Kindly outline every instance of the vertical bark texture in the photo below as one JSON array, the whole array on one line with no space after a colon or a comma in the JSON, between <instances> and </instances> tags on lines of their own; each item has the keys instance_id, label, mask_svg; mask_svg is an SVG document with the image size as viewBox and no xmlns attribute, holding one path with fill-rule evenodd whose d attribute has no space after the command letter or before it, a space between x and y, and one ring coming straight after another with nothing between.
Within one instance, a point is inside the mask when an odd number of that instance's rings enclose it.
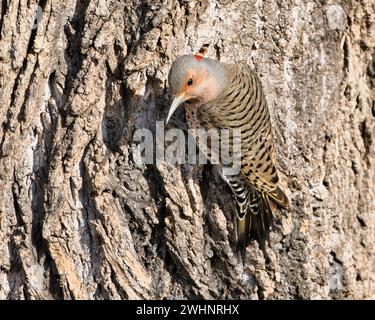
<instances>
[{"instance_id":1,"label":"vertical bark texture","mask_svg":"<svg viewBox=\"0 0 375 320\"><path fill-rule=\"evenodd\" d=\"M0 273L0 299L91 299L232 298L253 299L366 298L375 297L375 157L375 4L373 0L288 0L179 1L175 0L64 0L2 0L0 4ZM154 128L156 120L165 120L168 107L167 76L171 62L177 55L196 51L204 43L211 43L210 57L233 62L245 60L253 66L263 83L272 117L279 168L291 206L288 212L280 212L265 256L255 242L247 249L245 265L240 264L234 241L232 196L211 166L171 165L163 161L153 165L139 165L132 135L137 128Z\"/></svg>"}]
</instances>

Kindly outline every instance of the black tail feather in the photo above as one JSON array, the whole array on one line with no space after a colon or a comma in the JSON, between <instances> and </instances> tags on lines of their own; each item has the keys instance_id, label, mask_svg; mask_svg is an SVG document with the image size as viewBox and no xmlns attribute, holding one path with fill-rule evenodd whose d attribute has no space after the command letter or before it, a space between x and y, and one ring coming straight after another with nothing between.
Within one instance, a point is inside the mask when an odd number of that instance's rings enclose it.
<instances>
[{"instance_id":1,"label":"black tail feather","mask_svg":"<svg viewBox=\"0 0 375 320\"><path fill-rule=\"evenodd\" d=\"M262 194L255 190L252 190L250 196L248 208L246 215L241 219L237 218L237 226L238 244L242 247L246 247L249 243L251 239L257 240L261 248L265 250L266 241L270 242L269 241L269 233L273 223L273 216L271 208L269 204L267 196Z\"/></svg>"},{"instance_id":2,"label":"black tail feather","mask_svg":"<svg viewBox=\"0 0 375 320\"><path fill-rule=\"evenodd\" d=\"M250 231L250 239L254 239L257 240L261 248L264 249L267 241L269 242L269 237L270 229L273 223L273 214L268 202L268 198L264 195L258 193L257 198L259 202L259 212L255 215L251 213L253 222Z\"/></svg>"},{"instance_id":3,"label":"black tail feather","mask_svg":"<svg viewBox=\"0 0 375 320\"><path fill-rule=\"evenodd\" d=\"M225 179L231 188L235 198L237 218L236 225L238 246L246 249L251 239L257 240L261 248L264 249L267 241L269 242L269 236L270 230L273 225L273 213L278 205L279 206L286 208L288 203L287 196L277 187L277 192L273 195L261 192L247 184L243 177L239 176L236 176ZM277 194L277 201L274 199Z\"/></svg>"}]
</instances>

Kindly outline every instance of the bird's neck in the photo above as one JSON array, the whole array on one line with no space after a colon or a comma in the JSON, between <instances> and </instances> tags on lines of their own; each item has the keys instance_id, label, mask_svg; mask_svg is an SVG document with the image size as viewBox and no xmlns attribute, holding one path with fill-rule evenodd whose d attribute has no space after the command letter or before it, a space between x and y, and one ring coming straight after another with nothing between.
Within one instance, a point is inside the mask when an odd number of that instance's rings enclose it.
<instances>
[{"instance_id":1,"label":"bird's neck","mask_svg":"<svg viewBox=\"0 0 375 320\"><path fill-rule=\"evenodd\" d=\"M227 65L218 61L212 60L211 59L209 67L209 76L206 83L207 84L206 91L207 98L205 103L211 102L219 98L226 89L227 87L228 79L230 75L227 68Z\"/></svg>"}]
</instances>

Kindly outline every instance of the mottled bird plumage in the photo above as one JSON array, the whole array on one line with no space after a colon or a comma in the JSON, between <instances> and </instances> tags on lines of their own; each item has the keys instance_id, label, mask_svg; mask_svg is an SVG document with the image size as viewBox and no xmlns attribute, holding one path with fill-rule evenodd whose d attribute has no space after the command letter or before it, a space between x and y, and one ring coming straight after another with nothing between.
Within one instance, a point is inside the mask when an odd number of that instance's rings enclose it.
<instances>
[{"instance_id":1,"label":"mottled bird plumage","mask_svg":"<svg viewBox=\"0 0 375 320\"><path fill-rule=\"evenodd\" d=\"M246 63L226 64L210 59L192 55L186 55L179 58L173 63L169 75L169 83L172 95L184 95L183 101L191 101L185 105L187 122L190 128L219 129L239 129L241 137L241 167L239 175L223 177L230 187L235 198L237 215L237 232L238 242L245 246L252 235L264 245L264 241L268 236L268 232L272 222L272 213L277 205L285 208L289 207L287 198L278 186L278 177L275 165L275 155L270 117L260 80ZM196 88L191 88L186 83L190 78L194 80L196 74ZM208 148L207 157L210 158L213 151ZM206 78L208 82L205 86Z\"/></svg>"}]
</instances>

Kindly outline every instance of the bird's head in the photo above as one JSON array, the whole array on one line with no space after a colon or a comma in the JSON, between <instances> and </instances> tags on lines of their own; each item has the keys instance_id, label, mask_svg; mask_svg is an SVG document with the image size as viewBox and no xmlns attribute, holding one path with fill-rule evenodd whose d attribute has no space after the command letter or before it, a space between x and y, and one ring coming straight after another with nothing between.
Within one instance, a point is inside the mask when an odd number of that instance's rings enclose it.
<instances>
[{"instance_id":1,"label":"bird's head","mask_svg":"<svg viewBox=\"0 0 375 320\"><path fill-rule=\"evenodd\" d=\"M199 104L204 104L213 100L224 90L226 76L224 67L220 62L197 55L184 55L177 58L173 63L169 72L168 78L170 93L173 99L167 118L167 123L179 105L185 102L196 102Z\"/></svg>"}]
</instances>

